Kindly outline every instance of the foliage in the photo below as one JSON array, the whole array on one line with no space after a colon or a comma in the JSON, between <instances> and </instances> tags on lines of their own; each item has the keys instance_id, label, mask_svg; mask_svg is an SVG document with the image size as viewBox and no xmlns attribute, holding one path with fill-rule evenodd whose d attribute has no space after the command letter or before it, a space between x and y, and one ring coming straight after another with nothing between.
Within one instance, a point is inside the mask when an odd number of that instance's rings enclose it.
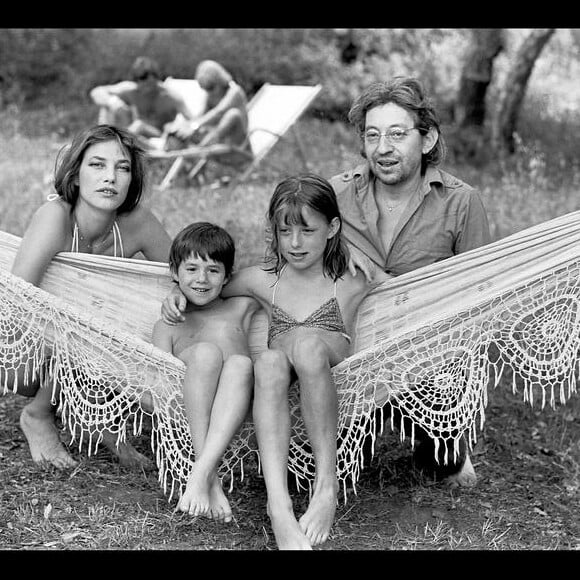
<instances>
[{"instance_id":1,"label":"foliage","mask_svg":"<svg viewBox=\"0 0 580 580\"><path fill-rule=\"evenodd\" d=\"M231 29L6 29L0 37L0 54L3 63L0 73L4 78L9 101L33 106L86 100L89 90L95 85L114 82L126 78L132 62L138 55L147 55L157 60L166 76L193 77L198 63L205 58L220 61L252 95L264 82L286 84L306 84L323 83L325 90L316 104L317 113L331 119L343 119L354 96L371 80L397 74L419 75L430 89L447 101L452 97L458 68L457 57L466 39L461 29L355 29L355 39L359 48L359 58L349 66L340 61L340 50L334 29L235 28Z\"/></svg>"},{"instance_id":2,"label":"foliage","mask_svg":"<svg viewBox=\"0 0 580 580\"><path fill-rule=\"evenodd\" d=\"M64 99L73 99L84 90L82 77L78 74L90 59L96 40L95 34L89 29L4 29L0 35L0 74L9 94L9 99L18 103L28 100L42 101Z\"/></svg>"}]
</instances>

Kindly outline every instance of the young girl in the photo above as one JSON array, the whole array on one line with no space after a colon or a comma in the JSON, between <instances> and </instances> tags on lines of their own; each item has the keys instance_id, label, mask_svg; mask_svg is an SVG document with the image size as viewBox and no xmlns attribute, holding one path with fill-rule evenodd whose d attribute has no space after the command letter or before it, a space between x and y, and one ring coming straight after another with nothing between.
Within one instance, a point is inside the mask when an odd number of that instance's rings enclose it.
<instances>
[{"instance_id":1,"label":"young girl","mask_svg":"<svg viewBox=\"0 0 580 580\"><path fill-rule=\"evenodd\" d=\"M111 126L99 125L79 133L59 158L55 175L55 193L35 212L22 240L12 268L12 273L35 285L39 285L52 259L58 252L76 252L125 257L132 257L140 251L149 260L167 262L171 240L164 228L154 215L140 204L144 187L145 171L144 151L129 133ZM20 415L20 425L28 442L32 458L35 462L49 464L59 468L74 467L76 463L61 442L54 420L54 409L51 400L52 388L40 388L38 378L27 384L22 380L24 369L18 370L18 393L32 398ZM121 463L127 465L148 464L147 458L125 443L116 449L114 436L108 433L103 442L118 456ZM0 384L12 384L15 376L6 377L0 368Z\"/></svg>"},{"instance_id":2,"label":"young girl","mask_svg":"<svg viewBox=\"0 0 580 580\"><path fill-rule=\"evenodd\" d=\"M275 189L267 213L272 235L269 250L270 267L253 266L239 271L223 289L223 297L249 295L257 299L269 315L268 349L257 356L254 367L255 382L253 417L268 497L267 508L279 549L309 549L327 540L334 519L337 497L336 463L338 401L330 369L351 354L351 337L356 311L361 301L371 287L363 276L353 277L347 268L347 260L341 240L342 223L333 187L324 179L311 173L284 179ZM316 473L310 506L298 521L295 516L287 484L288 458L291 434L291 422L288 398L289 387L295 378L299 378L301 411L315 459ZM176 320L175 300L165 302L163 310L166 319ZM374 284L382 282L378 275Z\"/></svg>"}]
</instances>

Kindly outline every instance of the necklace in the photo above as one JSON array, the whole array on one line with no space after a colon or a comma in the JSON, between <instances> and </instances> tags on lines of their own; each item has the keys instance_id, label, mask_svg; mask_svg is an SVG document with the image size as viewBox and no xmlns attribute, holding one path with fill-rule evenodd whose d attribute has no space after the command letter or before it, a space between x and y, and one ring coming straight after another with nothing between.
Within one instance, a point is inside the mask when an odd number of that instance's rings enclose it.
<instances>
[{"instance_id":1,"label":"necklace","mask_svg":"<svg viewBox=\"0 0 580 580\"><path fill-rule=\"evenodd\" d=\"M385 209L386 207L387 211L391 212L400 206L404 203L405 203L409 200L403 200L398 203L392 206L385 204Z\"/></svg>"},{"instance_id":2,"label":"necklace","mask_svg":"<svg viewBox=\"0 0 580 580\"><path fill-rule=\"evenodd\" d=\"M88 249L92 249L97 248L103 245L107 240L110 234L113 232L114 222L112 222L109 228L102 238L98 241L89 241L81 234L80 229L76 220L74 224L73 239L75 232L78 236L78 239L86 245Z\"/></svg>"}]
</instances>

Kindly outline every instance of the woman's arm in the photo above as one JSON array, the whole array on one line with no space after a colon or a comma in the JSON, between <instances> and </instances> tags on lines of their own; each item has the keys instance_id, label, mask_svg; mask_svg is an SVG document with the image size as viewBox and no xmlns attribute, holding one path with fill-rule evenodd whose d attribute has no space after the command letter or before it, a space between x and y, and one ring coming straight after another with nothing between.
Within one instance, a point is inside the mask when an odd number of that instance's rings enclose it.
<instances>
[{"instance_id":1,"label":"woman's arm","mask_svg":"<svg viewBox=\"0 0 580 580\"><path fill-rule=\"evenodd\" d=\"M34 214L23 237L12 267L12 273L37 286L40 284L51 261L58 252L70 250L66 245L70 223L70 219L67 214L67 208L60 201L51 201L42 205Z\"/></svg>"}]
</instances>

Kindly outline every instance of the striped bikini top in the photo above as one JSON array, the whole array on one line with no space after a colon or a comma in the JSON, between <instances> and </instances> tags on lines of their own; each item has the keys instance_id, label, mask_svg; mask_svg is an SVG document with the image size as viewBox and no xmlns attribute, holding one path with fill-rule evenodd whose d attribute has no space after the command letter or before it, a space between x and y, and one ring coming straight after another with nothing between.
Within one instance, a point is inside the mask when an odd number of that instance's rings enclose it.
<instances>
[{"instance_id":1,"label":"striped bikini top","mask_svg":"<svg viewBox=\"0 0 580 580\"><path fill-rule=\"evenodd\" d=\"M120 230L118 225L116 221L114 221L112 229L113 233L114 248L114 257L119 257L124 258L124 252ZM78 225L75 220L73 232L71 248L71 252L79 252L79 236Z\"/></svg>"},{"instance_id":2,"label":"striped bikini top","mask_svg":"<svg viewBox=\"0 0 580 580\"><path fill-rule=\"evenodd\" d=\"M302 321L297 320L275 304L275 295L278 283L283 270L282 270L274 286L272 297L272 312L268 332L268 346L280 335L297 327L304 327L317 328L334 332L338 332L350 342L351 338L347 333L336 295L337 282L334 283L334 295Z\"/></svg>"}]
</instances>

